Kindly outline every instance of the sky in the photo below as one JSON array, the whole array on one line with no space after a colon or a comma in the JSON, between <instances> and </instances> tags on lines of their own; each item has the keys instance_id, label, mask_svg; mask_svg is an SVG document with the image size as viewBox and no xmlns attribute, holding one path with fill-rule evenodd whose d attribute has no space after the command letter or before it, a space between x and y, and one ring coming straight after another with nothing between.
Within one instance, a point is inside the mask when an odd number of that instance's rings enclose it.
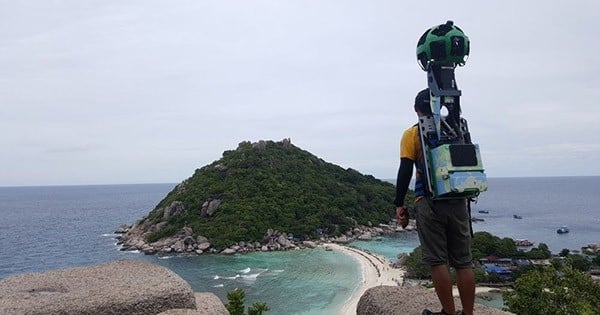
<instances>
[{"instance_id":1,"label":"sky","mask_svg":"<svg viewBox=\"0 0 600 315\"><path fill-rule=\"evenodd\" d=\"M399 142L403 131L417 121L412 107L416 93L426 87L426 74L416 63L416 41L428 28L453 20L471 40L471 53L465 66L456 69L456 78L461 94L462 116L468 121L473 141L479 144L487 177L572 176L600 175L600 106L597 99L600 82L600 42L598 38L600 1L429 1L331 0L210 1L196 0L160 1L154 0L22 1L0 0L0 186L154 183L178 183L192 175L194 170L221 158L223 151L235 149L239 142L290 138L293 144L329 162L383 179L395 179L399 163Z\"/></svg>"}]
</instances>

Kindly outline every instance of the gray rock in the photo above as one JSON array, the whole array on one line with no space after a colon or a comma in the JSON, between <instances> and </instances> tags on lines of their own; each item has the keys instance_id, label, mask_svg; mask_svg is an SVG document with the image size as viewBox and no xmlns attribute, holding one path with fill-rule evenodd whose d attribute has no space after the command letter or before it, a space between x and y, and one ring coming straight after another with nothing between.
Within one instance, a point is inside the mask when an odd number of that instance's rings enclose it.
<instances>
[{"instance_id":1,"label":"gray rock","mask_svg":"<svg viewBox=\"0 0 600 315\"><path fill-rule=\"evenodd\" d=\"M116 229L114 233L117 234L123 234L128 232L129 230L129 226L124 224L122 225L121 225Z\"/></svg>"},{"instance_id":2,"label":"gray rock","mask_svg":"<svg viewBox=\"0 0 600 315\"><path fill-rule=\"evenodd\" d=\"M277 243L283 247L285 248L289 248L291 243L285 235L280 235L277 239Z\"/></svg>"},{"instance_id":3,"label":"gray rock","mask_svg":"<svg viewBox=\"0 0 600 315\"><path fill-rule=\"evenodd\" d=\"M307 247L310 248L316 248L317 246L318 245L314 242L310 241L303 241L302 244Z\"/></svg>"},{"instance_id":4,"label":"gray rock","mask_svg":"<svg viewBox=\"0 0 600 315\"><path fill-rule=\"evenodd\" d=\"M348 243L349 241L349 239L344 235L342 235L332 240L335 242L338 243Z\"/></svg>"},{"instance_id":5,"label":"gray rock","mask_svg":"<svg viewBox=\"0 0 600 315\"><path fill-rule=\"evenodd\" d=\"M433 311L439 311L441 307L434 291L418 287L378 286L377 286L369 289L361 296L357 306L357 315L417 315L422 313L423 309L427 308ZM476 303L474 313L480 315L505 315L510 313L499 310L482 305ZM460 299L455 297L455 304L460 310Z\"/></svg>"},{"instance_id":6,"label":"gray rock","mask_svg":"<svg viewBox=\"0 0 600 315\"><path fill-rule=\"evenodd\" d=\"M180 238L174 237L167 237L169 238L164 238L150 244L150 246L152 246L156 248L169 248L175 244L179 239Z\"/></svg>"},{"instance_id":7,"label":"gray rock","mask_svg":"<svg viewBox=\"0 0 600 315\"><path fill-rule=\"evenodd\" d=\"M367 241L372 239L372 234L369 232L365 232L365 233L359 236L358 239L361 240L367 240Z\"/></svg>"},{"instance_id":8,"label":"gray rock","mask_svg":"<svg viewBox=\"0 0 600 315\"><path fill-rule=\"evenodd\" d=\"M220 253L223 254L231 255L236 253L236 250L235 250L231 248L227 248L225 249Z\"/></svg>"},{"instance_id":9,"label":"gray rock","mask_svg":"<svg viewBox=\"0 0 600 315\"><path fill-rule=\"evenodd\" d=\"M197 305L197 309L174 309L163 312L157 315L228 315L230 314L225 307L218 297L212 293L194 293Z\"/></svg>"},{"instance_id":10,"label":"gray rock","mask_svg":"<svg viewBox=\"0 0 600 315\"><path fill-rule=\"evenodd\" d=\"M163 220L166 220L174 216L180 215L181 214L185 212L186 210L182 202L178 201L173 201L170 205L163 210Z\"/></svg>"},{"instance_id":11,"label":"gray rock","mask_svg":"<svg viewBox=\"0 0 600 315\"><path fill-rule=\"evenodd\" d=\"M178 235L182 237L187 236L193 236L193 229L189 227L183 227L178 233Z\"/></svg>"},{"instance_id":12,"label":"gray rock","mask_svg":"<svg viewBox=\"0 0 600 315\"><path fill-rule=\"evenodd\" d=\"M222 200L218 199L214 199L212 200L208 200L203 203L201 210L201 216L204 217L211 217L216 211L220 204L221 204Z\"/></svg>"},{"instance_id":13,"label":"gray rock","mask_svg":"<svg viewBox=\"0 0 600 315\"><path fill-rule=\"evenodd\" d=\"M211 244L207 241L206 242L202 242L197 244L197 249L204 251L209 248L210 248Z\"/></svg>"},{"instance_id":14,"label":"gray rock","mask_svg":"<svg viewBox=\"0 0 600 315\"><path fill-rule=\"evenodd\" d=\"M195 298L199 314L206 315L229 315L229 313L222 302L215 294L211 293L195 293Z\"/></svg>"},{"instance_id":15,"label":"gray rock","mask_svg":"<svg viewBox=\"0 0 600 315\"><path fill-rule=\"evenodd\" d=\"M184 252L185 248L186 248L185 245L182 240L177 240L172 247L174 252L180 253Z\"/></svg>"},{"instance_id":16,"label":"gray rock","mask_svg":"<svg viewBox=\"0 0 600 315\"><path fill-rule=\"evenodd\" d=\"M188 246L196 244L196 240L191 236L186 236L183 240L184 245Z\"/></svg>"},{"instance_id":17,"label":"gray rock","mask_svg":"<svg viewBox=\"0 0 600 315\"><path fill-rule=\"evenodd\" d=\"M35 273L19 275L0 280L0 314L46 314L50 315L65 314L126 314L137 315L156 314L170 309L185 308L196 309L196 300L190 285L169 269L140 260L124 260L89 267L64 269L42 273Z\"/></svg>"}]
</instances>

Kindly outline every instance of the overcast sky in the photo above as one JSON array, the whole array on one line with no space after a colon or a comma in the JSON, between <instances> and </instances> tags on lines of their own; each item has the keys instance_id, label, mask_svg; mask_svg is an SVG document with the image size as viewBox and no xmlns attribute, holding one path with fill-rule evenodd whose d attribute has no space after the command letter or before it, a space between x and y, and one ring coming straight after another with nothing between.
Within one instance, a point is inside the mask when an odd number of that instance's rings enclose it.
<instances>
[{"instance_id":1,"label":"overcast sky","mask_svg":"<svg viewBox=\"0 0 600 315\"><path fill-rule=\"evenodd\" d=\"M417 40L425 30L449 19L464 30L471 40L471 55L465 67L456 70L463 112L475 142L479 143L488 177L600 175L600 105L598 99L600 82L599 1L452 1L400 1L302 0L126 1L118 0L24 1L0 0L0 186L33 185L146 183L177 183L192 175L193 171L220 158L223 151L237 148L238 142L291 138L292 143L332 163L383 179L395 178L399 162L399 143L402 131L417 121L412 106L415 94L426 85L426 74L417 66L415 52Z\"/></svg>"}]
</instances>

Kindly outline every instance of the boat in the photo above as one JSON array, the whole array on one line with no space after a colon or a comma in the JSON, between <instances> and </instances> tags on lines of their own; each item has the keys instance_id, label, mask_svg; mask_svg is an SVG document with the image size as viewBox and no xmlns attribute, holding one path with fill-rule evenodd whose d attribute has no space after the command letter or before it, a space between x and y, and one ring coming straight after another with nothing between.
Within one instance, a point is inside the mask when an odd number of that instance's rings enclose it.
<instances>
[{"instance_id":1,"label":"boat","mask_svg":"<svg viewBox=\"0 0 600 315\"><path fill-rule=\"evenodd\" d=\"M515 219L522 219L522 216L514 214L513 217Z\"/></svg>"},{"instance_id":2,"label":"boat","mask_svg":"<svg viewBox=\"0 0 600 315\"><path fill-rule=\"evenodd\" d=\"M561 227L557 229L557 233L560 234L570 233L569 232L569 228L566 226L561 226Z\"/></svg>"},{"instance_id":3,"label":"boat","mask_svg":"<svg viewBox=\"0 0 600 315\"><path fill-rule=\"evenodd\" d=\"M487 210L479 210L478 213L487 214L490 212Z\"/></svg>"}]
</instances>

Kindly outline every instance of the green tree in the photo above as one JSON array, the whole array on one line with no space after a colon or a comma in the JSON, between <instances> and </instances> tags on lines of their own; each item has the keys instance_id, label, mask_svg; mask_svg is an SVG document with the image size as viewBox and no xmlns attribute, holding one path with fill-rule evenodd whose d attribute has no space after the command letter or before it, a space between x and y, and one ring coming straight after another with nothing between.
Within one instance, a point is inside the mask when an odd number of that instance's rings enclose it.
<instances>
[{"instance_id":1,"label":"green tree","mask_svg":"<svg viewBox=\"0 0 600 315\"><path fill-rule=\"evenodd\" d=\"M474 271L475 281L478 283L486 281L486 277L485 272L482 268L474 268Z\"/></svg>"},{"instance_id":2,"label":"green tree","mask_svg":"<svg viewBox=\"0 0 600 315\"><path fill-rule=\"evenodd\" d=\"M498 248L499 238L495 236L488 232L476 232L473 237L472 244L473 251L477 250L478 253L484 257L490 255L497 254Z\"/></svg>"},{"instance_id":3,"label":"green tree","mask_svg":"<svg viewBox=\"0 0 600 315\"><path fill-rule=\"evenodd\" d=\"M513 239L509 238L503 238L497 243L496 248L497 248L496 255L500 257L513 257L517 254L518 250Z\"/></svg>"},{"instance_id":4,"label":"green tree","mask_svg":"<svg viewBox=\"0 0 600 315\"><path fill-rule=\"evenodd\" d=\"M563 248L559 254L560 257L565 257L569 255L570 254L570 250L566 248Z\"/></svg>"},{"instance_id":5,"label":"green tree","mask_svg":"<svg viewBox=\"0 0 600 315\"><path fill-rule=\"evenodd\" d=\"M550 266L539 269L533 269L516 280L513 291L508 291L503 294L504 300L508 310L514 313L535 315L555 314L559 315L580 314L588 315L595 314L594 310L600 310L600 285L592 279L590 275L566 266L560 273Z\"/></svg>"},{"instance_id":6,"label":"green tree","mask_svg":"<svg viewBox=\"0 0 600 315\"><path fill-rule=\"evenodd\" d=\"M600 266L600 253L599 253L593 258L592 263L595 266Z\"/></svg>"},{"instance_id":7,"label":"green tree","mask_svg":"<svg viewBox=\"0 0 600 315\"><path fill-rule=\"evenodd\" d=\"M248 308L248 315L261 315L265 312L269 311L270 309L265 303L261 302L254 302L251 307Z\"/></svg>"},{"instance_id":8,"label":"green tree","mask_svg":"<svg viewBox=\"0 0 600 315\"><path fill-rule=\"evenodd\" d=\"M231 315L244 315L244 306L245 292L241 289L236 289L236 290L228 292L227 295L228 302L225 306Z\"/></svg>"},{"instance_id":9,"label":"green tree","mask_svg":"<svg viewBox=\"0 0 600 315\"><path fill-rule=\"evenodd\" d=\"M227 310L229 311L230 315L245 315L244 311L245 305L244 307L245 299L245 294L244 290L240 289L236 289L227 293L228 302L229 303L225 304ZM247 315L261 315L265 312L270 310L266 304L262 302L256 302L252 304L252 306L248 307L248 311Z\"/></svg>"},{"instance_id":10,"label":"green tree","mask_svg":"<svg viewBox=\"0 0 600 315\"><path fill-rule=\"evenodd\" d=\"M592 262L585 257L585 256L577 254L567 255L567 263L572 267L577 270L583 271L587 271L591 268L592 264Z\"/></svg>"},{"instance_id":11,"label":"green tree","mask_svg":"<svg viewBox=\"0 0 600 315\"><path fill-rule=\"evenodd\" d=\"M431 277L430 267L422 263L422 250L421 246L417 246L411 253L406 260L405 266L409 275L414 278L423 279Z\"/></svg>"},{"instance_id":12,"label":"green tree","mask_svg":"<svg viewBox=\"0 0 600 315\"><path fill-rule=\"evenodd\" d=\"M551 252L548 247L545 243L540 243L537 248L532 248L529 252L525 253L527 254L527 258L532 259L549 259L551 256Z\"/></svg>"}]
</instances>

